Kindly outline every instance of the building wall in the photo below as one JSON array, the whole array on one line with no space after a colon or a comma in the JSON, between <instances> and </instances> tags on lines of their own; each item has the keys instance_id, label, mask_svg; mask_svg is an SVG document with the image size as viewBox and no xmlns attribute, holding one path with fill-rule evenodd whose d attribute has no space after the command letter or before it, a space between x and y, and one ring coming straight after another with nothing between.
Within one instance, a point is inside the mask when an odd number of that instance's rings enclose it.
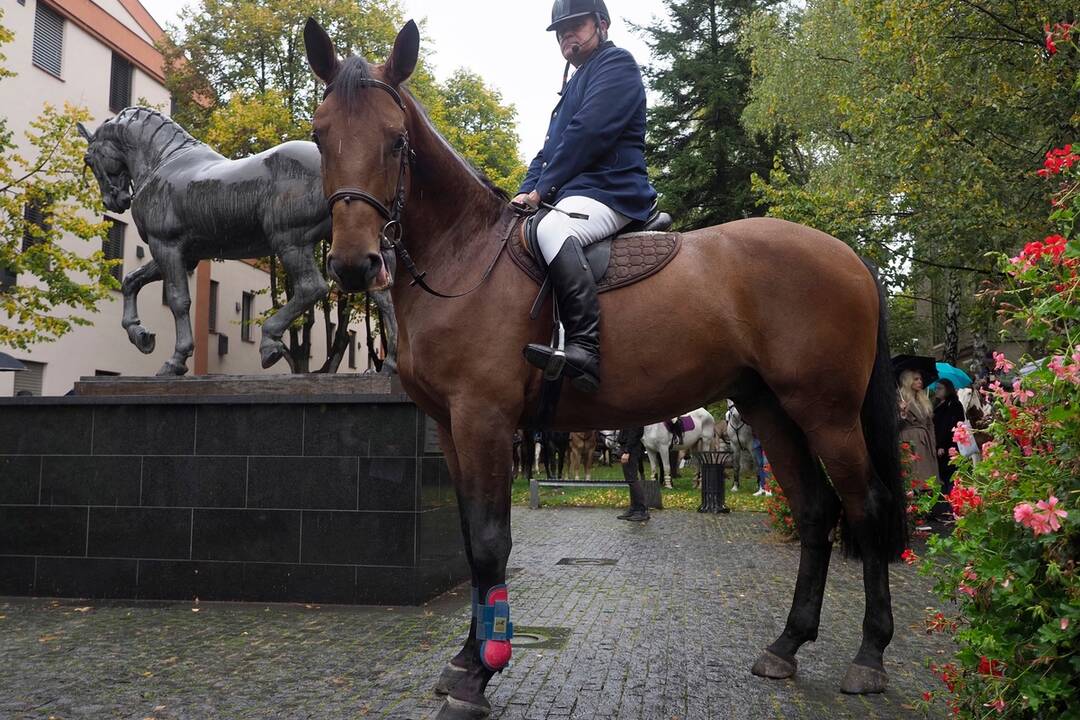
<instances>
[{"instance_id":1,"label":"building wall","mask_svg":"<svg viewBox=\"0 0 1080 720\"><path fill-rule=\"evenodd\" d=\"M115 50L130 59L146 59L150 36L161 30L145 15L142 23L126 9L143 10L131 0L103 0L100 5L87 4L84 0L58 0L52 7L65 17L61 78L32 65L34 23L37 0L26 0L26 5L5 1L2 23L14 32L14 41L3 47L6 67L17 74L0 82L0 103L15 142L25 143L24 132L46 102L61 107L66 102L86 106L94 118L91 130L110 117L109 96L112 54ZM78 327L55 343L38 344L26 350L3 349L16 358L44 363L43 395L63 395L79 377L103 371L125 375L154 375L171 354L175 340L174 319L162 300L160 282L144 287L138 305L143 326L157 334L156 349L145 356L129 343L121 324L123 303L120 291L114 291L89 318L94 322L91 327ZM207 373L252 374L289 372L284 360L265 372L261 367L258 346L261 328L253 328L254 343L240 342L239 313L234 310L244 291L259 291L269 286L268 274L245 263L231 261L208 263L211 278L219 283L219 332L229 336L229 354L219 357L217 336L196 338L196 345L207 346ZM131 102L142 98L167 113L170 103L169 94L160 81L160 55L157 63L140 61L133 69ZM129 213L105 215L126 223L123 270L125 275L151 259ZM314 335L312 366L319 367L325 357L322 323L318 319ZM198 302L194 274L188 279L193 305L191 311L193 329L197 326L196 319L209 311ZM83 254L101 249L97 243L90 245L72 236L61 240L65 247ZM14 382L11 376L0 372L0 397L13 395ZM256 313L269 307L268 295L256 296ZM358 371L366 370L366 350L357 350ZM188 363L190 373L196 370L195 356ZM101 20L103 8L111 16ZM348 371L347 362L342 363L341 372ZM31 280L22 275L20 283ZM100 27L86 25L97 21Z\"/></svg>"}]
</instances>

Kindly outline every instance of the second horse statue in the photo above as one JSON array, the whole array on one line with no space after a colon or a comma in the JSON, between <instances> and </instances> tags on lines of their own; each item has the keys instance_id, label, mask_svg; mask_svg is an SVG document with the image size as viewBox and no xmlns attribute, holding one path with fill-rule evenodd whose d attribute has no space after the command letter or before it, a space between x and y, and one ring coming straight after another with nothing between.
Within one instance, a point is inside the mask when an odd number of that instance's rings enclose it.
<instances>
[{"instance_id":1,"label":"second horse statue","mask_svg":"<svg viewBox=\"0 0 1080 720\"><path fill-rule=\"evenodd\" d=\"M250 259L277 255L293 287L292 298L264 322L260 350L262 367L269 368L284 356L286 349L281 337L290 324L330 292L316 262L315 246L330 235L331 219L322 186L319 152L313 143L292 141L245 159L229 160L195 138L175 122L154 109L129 106L91 133L80 123L77 128L89 144L85 160L96 177L107 209L118 214L131 208L140 237L148 245L153 260L125 276L122 286L124 305L123 325L131 342L143 353L153 353L156 336L140 324L136 297L143 286L157 280L164 280L167 300L176 322L175 352L164 364L157 375L184 375L194 347L187 275L203 259ZM396 324L389 291L385 288L371 292L387 329L388 355L384 368L395 371Z\"/></svg>"}]
</instances>

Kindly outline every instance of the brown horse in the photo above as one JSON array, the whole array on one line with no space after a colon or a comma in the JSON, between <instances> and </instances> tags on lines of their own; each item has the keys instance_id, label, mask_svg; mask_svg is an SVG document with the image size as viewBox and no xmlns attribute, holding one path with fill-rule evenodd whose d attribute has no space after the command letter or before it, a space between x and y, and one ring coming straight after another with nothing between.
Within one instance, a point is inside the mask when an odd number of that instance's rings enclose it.
<instances>
[{"instance_id":1,"label":"brown horse","mask_svg":"<svg viewBox=\"0 0 1080 720\"><path fill-rule=\"evenodd\" d=\"M775 219L747 219L684 234L681 252L660 272L634 285L601 295L603 380L598 394L586 397L567 384L552 425L559 430L641 426L730 396L757 431L799 522L801 557L792 606L784 630L753 665L752 673L776 679L794 675L798 647L816 638L831 547L828 535L842 515L844 545L863 559L866 605L862 644L840 685L845 693L881 692L887 684L882 655L893 633L888 567L905 545L904 496L900 483L894 383L889 362L882 293L872 271L843 243L816 230ZM418 61L419 31L412 21L401 30L387 63L374 67L356 56L340 61L326 32L312 19L304 30L308 62L328 87L313 122L322 153L324 189L334 212L329 270L347 291L361 291L388 280L380 256L380 241L395 243L402 260L430 272L420 285L399 281L391 288L399 322L399 370L406 392L439 424L441 443L456 489L475 599L469 638L444 671L436 689L449 695L438 718L483 718L491 713L484 689L510 657L506 568L511 547L509 474L513 427L529 426L541 387L541 374L522 359L525 345L548 340L552 316L528 319L538 287L502 254L519 221L507 201L441 139L418 102L402 88ZM681 305L658 307L656 297L686 297ZM429 283L445 294L462 293L452 300L426 291Z\"/></svg>"},{"instance_id":2,"label":"brown horse","mask_svg":"<svg viewBox=\"0 0 1080 720\"><path fill-rule=\"evenodd\" d=\"M596 431L574 432L570 434L570 455L567 479L580 480L580 472L584 472L586 481L591 481L591 469L596 448Z\"/></svg>"}]
</instances>

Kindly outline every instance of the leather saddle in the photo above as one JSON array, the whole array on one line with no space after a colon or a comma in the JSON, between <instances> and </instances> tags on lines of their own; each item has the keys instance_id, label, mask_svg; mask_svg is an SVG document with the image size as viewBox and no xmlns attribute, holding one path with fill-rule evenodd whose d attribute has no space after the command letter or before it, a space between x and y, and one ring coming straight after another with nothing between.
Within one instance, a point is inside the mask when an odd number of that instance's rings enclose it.
<instances>
[{"instance_id":1,"label":"leather saddle","mask_svg":"<svg viewBox=\"0 0 1080 720\"><path fill-rule=\"evenodd\" d=\"M635 221L615 235L584 247L584 254L591 268L600 293L633 284L658 272L674 258L681 246L681 234L666 232L672 224L672 217L655 206L645 221ZM526 219L519 241L511 243L510 254L515 264L542 287L531 314L534 318L548 291L547 271L537 240L536 229L549 210L543 210Z\"/></svg>"}]
</instances>

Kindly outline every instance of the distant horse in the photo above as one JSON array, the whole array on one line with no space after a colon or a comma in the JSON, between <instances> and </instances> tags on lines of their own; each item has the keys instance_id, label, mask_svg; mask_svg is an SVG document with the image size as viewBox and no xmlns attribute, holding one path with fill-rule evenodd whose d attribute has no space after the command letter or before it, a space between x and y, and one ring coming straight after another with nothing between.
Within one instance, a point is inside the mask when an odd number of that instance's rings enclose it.
<instances>
[{"instance_id":1,"label":"distant horse","mask_svg":"<svg viewBox=\"0 0 1080 720\"><path fill-rule=\"evenodd\" d=\"M546 475L548 480L565 480L563 473L565 464L568 458L571 433L556 431L546 431L542 433L541 448L541 453Z\"/></svg>"},{"instance_id":2,"label":"distant horse","mask_svg":"<svg viewBox=\"0 0 1080 720\"><path fill-rule=\"evenodd\" d=\"M610 466L612 463L612 456L618 449L618 431L614 430L597 430L598 438L598 446L600 450L602 464Z\"/></svg>"},{"instance_id":3,"label":"distant horse","mask_svg":"<svg viewBox=\"0 0 1080 720\"><path fill-rule=\"evenodd\" d=\"M832 547L828 534L842 516L844 547L863 560L865 604L861 645L839 686L848 693L883 692L888 684L882 656L894 633L887 566L906 548L906 500L900 474L896 395L885 324L887 305L875 273L843 242L810 228L772 218L751 218L681 234L681 248L659 273L600 296L601 387L587 396L566 383L550 426L561 431L640 426L730 396L757 431L797 520L802 552L793 601L783 632L762 653L750 671L766 678L788 678L796 674L796 651L816 638ZM371 65L358 56L340 60L328 34L311 19L303 31L309 64L328 86L312 122L323 153L323 187L333 203L333 239L327 269L350 291L367 290L382 277L381 243L391 241L416 282L398 281L392 288L399 326L399 370L403 387L422 410L438 423L441 444L457 494L465 551L472 570L473 620L463 647L445 667L435 689L448 696L436 720L477 720L492 712L485 693L489 683L512 659L507 565L511 550L511 494L507 491L513 428L528 426L537 415L543 375L523 359L525 345L549 340L553 321L549 303L534 322L529 316L539 285L505 256L508 242L520 242L520 219L508 202L442 139L420 104L403 86L418 64L419 27L410 21L400 32L383 65ZM597 137L594 144L600 158L606 138ZM648 328L649 343L640 342L642 327ZM655 302L679 296L678 304Z\"/></svg>"},{"instance_id":4,"label":"distant horse","mask_svg":"<svg viewBox=\"0 0 1080 720\"><path fill-rule=\"evenodd\" d=\"M727 443L731 453L733 480L732 491L738 491L743 467L747 465L752 475L756 473L757 465L753 452L753 430L742 418L734 402L729 400L729 406L725 416L726 436Z\"/></svg>"},{"instance_id":5,"label":"distant horse","mask_svg":"<svg viewBox=\"0 0 1080 720\"><path fill-rule=\"evenodd\" d=\"M187 274L203 259L251 259L277 254L293 288L292 298L264 321L260 346L261 365L268 369L287 352L281 338L292 322L328 295L329 289L316 264L315 245L330 235L331 217L322 189L319 151L312 142L288 142L243 160L229 160L192 137L183 128L158 111L142 107L128 107L91 133L80 123L77 130L89 145L84 160L97 178L105 207L116 214L131 208L140 237L149 247L152 260L128 274L123 281L124 313L122 323L132 344L147 355L155 350L156 336L141 325L137 309L137 293L149 282L165 279L165 295L176 324L176 348L157 375L185 375L194 344L189 313L191 303ZM396 370L396 321L388 291L371 294L380 309L388 340L387 372ZM389 270L382 281L389 286Z\"/></svg>"},{"instance_id":6,"label":"distant horse","mask_svg":"<svg viewBox=\"0 0 1080 720\"><path fill-rule=\"evenodd\" d=\"M594 430L586 432L573 432L570 436L570 451L568 477L572 477L575 481L580 480L580 474L583 468L585 476L585 481L591 481L591 469L594 458L597 442L597 434Z\"/></svg>"},{"instance_id":7,"label":"distant horse","mask_svg":"<svg viewBox=\"0 0 1080 720\"><path fill-rule=\"evenodd\" d=\"M673 434L663 422L645 426L643 442L648 455L653 475L667 488L671 488L671 450L697 452L711 450L715 429L715 419L705 408L699 408L686 415L692 422L692 427L684 428L682 442L678 442ZM673 439L677 443L673 448ZM695 487L699 481L695 479Z\"/></svg>"}]
</instances>

